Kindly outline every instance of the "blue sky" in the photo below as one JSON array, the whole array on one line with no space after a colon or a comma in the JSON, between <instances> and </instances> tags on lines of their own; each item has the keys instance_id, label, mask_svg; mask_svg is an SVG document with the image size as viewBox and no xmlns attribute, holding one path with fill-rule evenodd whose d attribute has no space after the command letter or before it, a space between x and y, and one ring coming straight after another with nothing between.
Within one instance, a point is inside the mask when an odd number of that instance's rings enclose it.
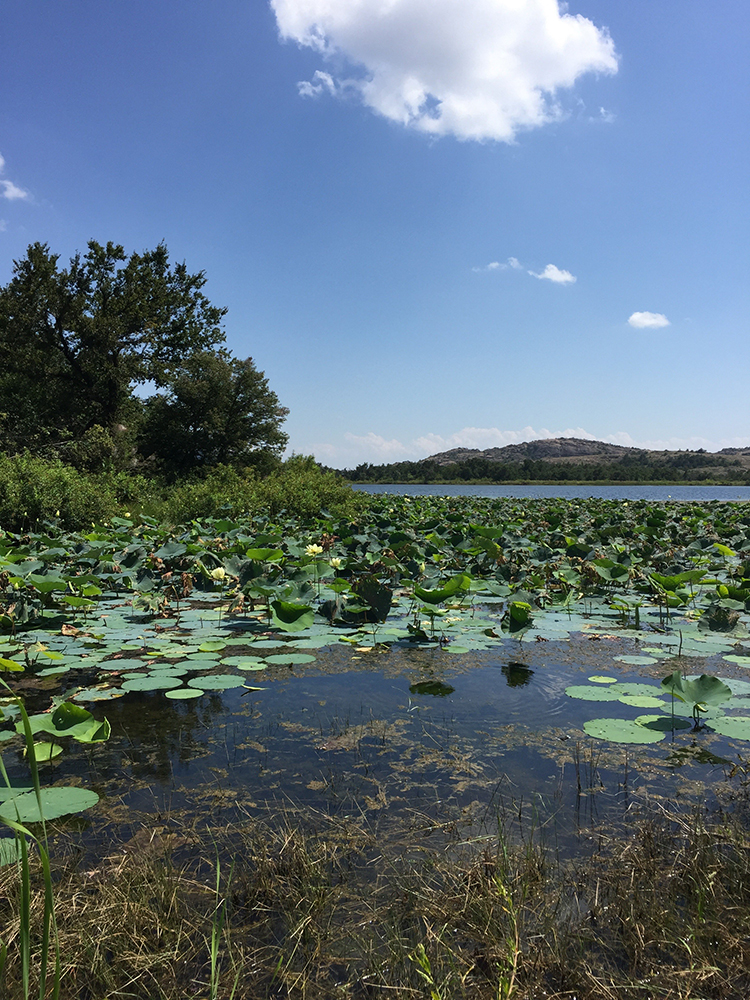
<instances>
[{"instance_id":1,"label":"blue sky","mask_svg":"<svg viewBox=\"0 0 750 1000\"><path fill-rule=\"evenodd\" d=\"M750 8L735 1L656 3L651 0L571 0L566 9L549 0L195 0L4 0L0 37L0 284L31 241L44 241L65 261L91 238L140 251L164 240L174 258L208 274L207 295L227 308L227 344L238 357L252 356L289 412L290 450L338 467L419 457L457 445L483 448L562 433L657 448L750 446L749 251Z\"/></svg>"}]
</instances>

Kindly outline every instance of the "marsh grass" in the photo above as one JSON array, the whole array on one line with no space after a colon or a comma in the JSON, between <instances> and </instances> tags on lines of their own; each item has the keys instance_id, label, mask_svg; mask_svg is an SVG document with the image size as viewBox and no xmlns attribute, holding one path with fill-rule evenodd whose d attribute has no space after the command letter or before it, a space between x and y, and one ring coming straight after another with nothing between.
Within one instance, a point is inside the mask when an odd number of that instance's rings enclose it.
<instances>
[{"instance_id":1,"label":"marsh grass","mask_svg":"<svg viewBox=\"0 0 750 1000\"><path fill-rule=\"evenodd\" d=\"M142 829L126 842L115 844L93 865L72 834L60 833L53 877L65 996L75 1000L133 997L166 1000L227 1000L241 998L424 998L442 1000L744 1000L750 993L750 833L746 775L738 774L732 806L712 817L700 812L680 814L661 807L628 817L628 826L581 840L580 851L565 859L533 830L521 837L509 811L492 831L461 841L461 829L415 816L408 827L376 829L364 816L340 818L282 807L272 822L239 815L221 830L184 825L177 819ZM0 869L0 924L18 929L24 904L13 890L14 870ZM46 893L42 861L29 859L29 920L39 927ZM23 971L17 950L10 947L6 964L4 998L23 997Z\"/></svg>"},{"instance_id":2,"label":"marsh grass","mask_svg":"<svg viewBox=\"0 0 750 1000\"><path fill-rule=\"evenodd\" d=\"M61 981L60 955L49 853L49 845L41 795L41 786L31 725L22 698L16 698L24 733L25 749L40 817L41 838L21 823L16 812L16 820L0 816L0 823L13 832L15 841L17 862L8 866L14 875L9 892L14 892L18 905L18 920L10 929L10 941L4 936L0 941L0 993L5 993L5 976L9 943L15 943L20 967L20 991L17 995L27 1000L33 995L31 974L32 958L37 958L38 997L42 1000L47 996L50 957L54 957L54 971L50 993L53 1000L59 998ZM36 845L41 870L42 898L38 919L32 919L32 885L30 851L32 845ZM0 777L7 788L11 782L0 757ZM36 949L33 934L41 925L41 938ZM5 683L1 682L6 689L10 690Z\"/></svg>"}]
</instances>

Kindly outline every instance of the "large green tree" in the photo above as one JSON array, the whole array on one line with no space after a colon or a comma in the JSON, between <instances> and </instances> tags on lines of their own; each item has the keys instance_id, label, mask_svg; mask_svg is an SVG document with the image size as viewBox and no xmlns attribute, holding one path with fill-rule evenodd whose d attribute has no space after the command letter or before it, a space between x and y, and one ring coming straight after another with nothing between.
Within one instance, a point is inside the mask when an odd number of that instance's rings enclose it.
<instances>
[{"instance_id":1,"label":"large green tree","mask_svg":"<svg viewBox=\"0 0 750 1000\"><path fill-rule=\"evenodd\" d=\"M152 250L127 255L121 245L89 242L87 254L74 256L66 268L44 243L32 243L23 259L15 262L12 280L0 292L0 449L13 452L29 449L57 453L91 466L117 451L129 451L142 429L144 386L157 391L157 402L145 406L151 429L157 421L154 414L191 397L187 381L203 372L242 371L255 375L255 393L242 389L234 406L246 406L239 423L248 436L241 442L235 418L230 444L212 439L207 427L221 425L215 407L206 409L203 423L196 403L189 423L196 443L187 450L204 466L210 453L220 455L222 461L238 460L250 449L281 450L286 439L279 429L286 413L251 362L234 360L222 346L225 340L222 322L227 310L212 305L202 291L206 281L204 272L190 273L185 264L171 263L164 243ZM185 449L184 434L174 446ZM171 442L162 441L162 455Z\"/></svg>"},{"instance_id":2,"label":"large green tree","mask_svg":"<svg viewBox=\"0 0 750 1000\"><path fill-rule=\"evenodd\" d=\"M142 454L153 459L161 470L172 476L221 464L268 465L268 456L280 454L287 442L287 435L279 428L288 411L280 406L264 375L256 369L251 359L240 360L221 350L197 352L186 358L165 392L157 393L146 401L139 445Z\"/></svg>"}]
</instances>

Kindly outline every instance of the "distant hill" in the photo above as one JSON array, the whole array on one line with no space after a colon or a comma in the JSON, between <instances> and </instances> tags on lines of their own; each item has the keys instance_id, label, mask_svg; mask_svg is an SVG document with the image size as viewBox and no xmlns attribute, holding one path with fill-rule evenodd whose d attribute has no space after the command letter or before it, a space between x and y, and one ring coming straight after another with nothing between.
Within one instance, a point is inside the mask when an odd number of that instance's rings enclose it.
<instances>
[{"instance_id":1,"label":"distant hill","mask_svg":"<svg viewBox=\"0 0 750 1000\"><path fill-rule=\"evenodd\" d=\"M435 454L418 461L403 461L382 465L362 464L351 470L335 470L350 481L366 483L455 483L576 482L587 483L604 482L721 483L750 484L750 448L727 448L711 453L704 450L655 451L575 438L553 438L487 449L457 448Z\"/></svg>"},{"instance_id":2,"label":"distant hill","mask_svg":"<svg viewBox=\"0 0 750 1000\"><path fill-rule=\"evenodd\" d=\"M553 438L508 445L500 448L479 449L457 448L434 454L421 461L443 466L477 459L506 464L529 461L565 464L592 464L603 465L627 462L654 464L672 464L711 469L716 456L715 469L726 470L728 458L734 466L736 460L741 467L750 469L750 448L726 448L714 453L703 451L653 451L592 440L573 438Z\"/></svg>"}]
</instances>

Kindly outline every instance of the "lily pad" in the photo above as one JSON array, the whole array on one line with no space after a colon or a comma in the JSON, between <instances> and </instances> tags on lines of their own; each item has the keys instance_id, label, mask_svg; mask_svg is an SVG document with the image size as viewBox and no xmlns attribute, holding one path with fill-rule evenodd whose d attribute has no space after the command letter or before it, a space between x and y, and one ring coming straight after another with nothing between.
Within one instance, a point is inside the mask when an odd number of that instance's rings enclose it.
<instances>
[{"instance_id":1,"label":"lily pad","mask_svg":"<svg viewBox=\"0 0 750 1000\"><path fill-rule=\"evenodd\" d=\"M570 697L588 701L617 701L622 693L613 691L613 686L575 685L571 685L565 689L565 694Z\"/></svg>"},{"instance_id":2,"label":"lily pad","mask_svg":"<svg viewBox=\"0 0 750 1000\"><path fill-rule=\"evenodd\" d=\"M44 742L34 743L34 755L37 762L47 762L59 756L62 752L63 748L57 744L46 741Z\"/></svg>"},{"instance_id":3,"label":"lily pad","mask_svg":"<svg viewBox=\"0 0 750 1000\"><path fill-rule=\"evenodd\" d=\"M616 678L611 677L603 675L594 675L587 678L589 682L596 684L612 684L617 682Z\"/></svg>"},{"instance_id":4,"label":"lily pad","mask_svg":"<svg viewBox=\"0 0 750 1000\"><path fill-rule=\"evenodd\" d=\"M642 708L659 708L666 707L666 702L657 697L642 695L623 695L618 700L622 703L630 706Z\"/></svg>"},{"instance_id":5,"label":"lily pad","mask_svg":"<svg viewBox=\"0 0 750 1000\"><path fill-rule=\"evenodd\" d=\"M135 678L125 681L122 685L122 690L130 692L141 692L159 690L166 690L180 686L182 682L179 677L171 675L150 674L140 678Z\"/></svg>"},{"instance_id":6,"label":"lily pad","mask_svg":"<svg viewBox=\"0 0 750 1000\"><path fill-rule=\"evenodd\" d=\"M56 787L42 789L40 794L44 819L49 820L84 811L97 803L100 797L91 790L73 786ZM19 794L5 795L0 808L0 817L23 823L41 822L42 816L39 811L36 794L33 790L3 789L5 793L18 791Z\"/></svg>"},{"instance_id":7,"label":"lily pad","mask_svg":"<svg viewBox=\"0 0 750 1000\"><path fill-rule=\"evenodd\" d=\"M298 653L294 653L282 654L284 653L271 655L266 658L266 663L277 664L301 664L314 662L316 657L310 654Z\"/></svg>"},{"instance_id":8,"label":"lily pad","mask_svg":"<svg viewBox=\"0 0 750 1000\"><path fill-rule=\"evenodd\" d=\"M170 699L175 700L188 700L198 698L205 693L204 690L194 687L181 687L165 691L165 696Z\"/></svg>"},{"instance_id":9,"label":"lily pad","mask_svg":"<svg viewBox=\"0 0 750 1000\"><path fill-rule=\"evenodd\" d=\"M188 686L194 688L204 691L209 690L227 690L244 686L244 679L238 675L222 674L214 674L210 675L204 675L198 678L194 678L188 681Z\"/></svg>"},{"instance_id":10,"label":"lily pad","mask_svg":"<svg viewBox=\"0 0 750 1000\"><path fill-rule=\"evenodd\" d=\"M221 640L210 640L202 643L198 648L198 652L212 653L221 651L226 648L226 642Z\"/></svg>"},{"instance_id":11,"label":"lily pad","mask_svg":"<svg viewBox=\"0 0 750 1000\"><path fill-rule=\"evenodd\" d=\"M635 721L612 718L601 718L585 722L583 726L586 733L590 736L612 742L628 744L646 744L658 742L664 739L664 732L649 730Z\"/></svg>"},{"instance_id":12,"label":"lily pad","mask_svg":"<svg viewBox=\"0 0 750 1000\"><path fill-rule=\"evenodd\" d=\"M113 700L123 696L125 692L120 688L109 687L105 688L94 687L83 689L74 693L71 697L77 701L104 701Z\"/></svg>"},{"instance_id":13,"label":"lily pad","mask_svg":"<svg viewBox=\"0 0 750 1000\"><path fill-rule=\"evenodd\" d=\"M650 656L632 655L624 655L615 657L616 660L622 662L633 665L647 665L656 663L657 661L654 657Z\"/></svg>"},{"instance_id":14,"label":"lily pad","mask_svg":"<svg viewBox=\"0 0 750 1000\"><path fill-rule=\"evenodd\" d=\"M746 716L725 716L715 719L711 719L710 724L711 729L720 734L730 738L734 738L750 740L750 717Z\"/></svg>"}]
</instances>

